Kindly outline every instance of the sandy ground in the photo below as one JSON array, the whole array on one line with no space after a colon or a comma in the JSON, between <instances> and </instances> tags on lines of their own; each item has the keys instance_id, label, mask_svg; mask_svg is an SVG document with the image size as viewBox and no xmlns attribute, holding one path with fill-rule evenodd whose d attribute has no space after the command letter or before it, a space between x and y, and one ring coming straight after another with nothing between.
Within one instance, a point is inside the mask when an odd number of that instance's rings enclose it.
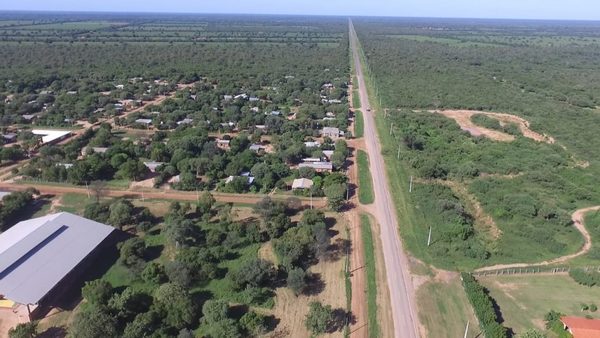
<instances>
[{"instance_id":1,"label":"sandy ground","mask_svg":"<svg viewBox=\"0 0 600 338\"><path fill-rule=\"evenodd\" d=\"M497 119L501 123L513 123L518 126L524 137L532 139L538 142L543 142L551 144L555 143L555 141L552 137L538 133L530 129L529 121L517 116L503 113L497 113L477 111L461 110L444 110L442 111L433 111L455 120L463 130L467 131L473 136L484 136L493 140L505 142L510 142L515 140L515 136L498 131L485 128L477 125L471 121L472 115L481 114Z\"/></svg>"},{"instance_id":2,"label":"sandy ground","mask_svg":"<svg viewBox=\"0 0 600 338\"><path fill-rule=\"evenodd\" d=\"M8 338L8 333L9 329L14 327L19 324L28 322L28 316L26 308L22 306L12 309L8 309L4 308L0 309L0 338Z\"/></svg>"},{"instance_id":3,"label":"sandy ground","mask_svg":"<svg viewBox=\"0 0 600 338\"><path fill-rule=\"evenodd\" d=\"M375 197L374 211L373 215L382 228L380 235L390 295L392 320L394 327L394 337L416 338L421 336L420 331L419 319L417 313L416 295L412 283L409 267L408 257L403 247L398 231L402 230L398 223L396 211L389 189L387 174L375 125L375 121L368 97L358 50L358 39L351 21L350 24L350 43L353 55L359 88L359 93L364 110L364 131L366 148L370 157L370 169L373 179L373 185Z\"/></svg>"},{"instance_id":4,"label":"sandy ground","mask_svg":"<svg viewBox=\"0 0 600 338\"><path fill-rule=\"evenodd\" d=\"M321 292L314 291L317 294L295 296L292 291L284 287L276 289L275 307L271 310L256 310L265 314L272 315L281 320L273 332L266 337L311 337L304 324L304 320L307 315L310 301L319 301L324 304L331 305L333 309L341 309L345 311L346 305L346 298L343 271L345 263L344 255L340 255L337 259L332 260L328 259L323 259L316 265L311 267L309 271L314 274L318 275L323 283L323 288ZM346 224L342 217L338 217L338 221L333 228L338 233L331 239L331 243L335 243L346 238ZM264 259L277 260L270 243L266 243L259 251L259 256ZM344 332L338 331L331 334L324 335L319 337L342 337ZM334 214L328 214L329 218Z\"/></svg>"},{"instance_id":5,"label":"sandy ground","mask_svg":"<svg viewBox=\"0 0 600 338\"><path fill-rule=\"evenodd\" d=\"M590 234L585 227L585 216L587 213L600 210L600 206L595 206L577 210L572 215L573 226L581 233L584 238L584 246L576 253L560 257L550 260L532 264L521 263L511 264L497 265L481 268L476 270L477 272L497 270L500 269L521 268L539 266L543 266L564 263L574 258L584 255L590 251L592 243Z\"/></svg>"}]
</instances>

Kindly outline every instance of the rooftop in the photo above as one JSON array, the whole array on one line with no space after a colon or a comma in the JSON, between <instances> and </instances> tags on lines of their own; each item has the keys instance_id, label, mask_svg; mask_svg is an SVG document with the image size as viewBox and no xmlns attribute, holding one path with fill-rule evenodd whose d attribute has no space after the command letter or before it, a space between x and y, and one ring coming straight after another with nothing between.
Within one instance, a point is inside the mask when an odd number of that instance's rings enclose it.
<instances>
[{"instance_id":1,"label":"rooftop","mask_svg":"<svg viewBox=\"0 0 600 338\"><path fill-rule=\"evenodd\" d=\"M71 131L57 130L43 130L35 129L31 132L36 135L42 136L42 143L45 144L50 143L54 141L62 138L66 136L71 134Z\"/></svg>"},{"instance_id":2,"label":"rooftop","mask_svg":"<svg viewBox=\"0 0 600 338\"><path fill-rule=\"evenodd\" d=\"M596 319L590 319L578 317L566 316L561 318L562 323L568 328L575 338L595 338L600 337L600 320Z\"/></svg>"},{"instance_id":3,"label":"rooftop","mask_svg":"<svg viewBox=\"0 0 600 338\"><path fill-rule=\"evenodd\" d=\"M21 304L37 304L46 295L70 272L113 232L115 228L72 214L64 212L20 222L0 235L0 293L6 298Z\"/></svg>"}]
</instances>

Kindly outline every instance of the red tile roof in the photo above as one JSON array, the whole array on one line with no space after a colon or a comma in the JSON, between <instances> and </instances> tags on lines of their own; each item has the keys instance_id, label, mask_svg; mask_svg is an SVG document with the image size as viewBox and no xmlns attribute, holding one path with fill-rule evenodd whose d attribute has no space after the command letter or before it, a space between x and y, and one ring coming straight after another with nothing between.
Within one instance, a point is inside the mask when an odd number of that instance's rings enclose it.
<instances>
[{"instance_id":1,"label":"red tile roof","mask_svg":"<svg viewBox=\"0 0 600 338\"><path fill-rule=\"evenodd\" d=\"M578 317L566 316L561 318L562 323L568 328L575 338L600 338L600 320L596 319L590 319Z\"/></svg>"}]
</instances>

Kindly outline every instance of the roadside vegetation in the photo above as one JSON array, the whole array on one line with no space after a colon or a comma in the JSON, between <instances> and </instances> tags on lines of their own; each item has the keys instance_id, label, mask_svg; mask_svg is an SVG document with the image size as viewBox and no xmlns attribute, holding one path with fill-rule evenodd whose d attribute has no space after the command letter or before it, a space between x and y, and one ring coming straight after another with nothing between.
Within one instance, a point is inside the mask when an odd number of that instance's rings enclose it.
<instances>
[{"instance_id":1,"label":"roadside vegetation","mask_svg":"<svg viewBox=\"0 0 600 338\"><path fill-rule=\"evenodd\" d=\"M358 138L362 138L364 135L364 125L363 114L361 110L356 110L354 111L355 117L355 122L354 127L355 137Z\"/></svg>"},{"instance_id":2,"label":"roadside vegetation","mask_svg":"<svg viewBox=\"0 0 600 338\"><path fill-rule=\"evenodd\" d=\"M359 184L359 200L361 204L372 204L374 201L374 196L373 183L370 171L369 158L366 152L362 150L358 150L357 155L358 174Z\"/></svg>"},{"instance_id":3,"label":"roadside vegetation","mask_svg":"<svg viewBox=\"0 0 600 338\"><path fill-rule=\"evenodd\" d=\"M486 338L503 338L508 337L506 328L501 325L500 319L496 311L496 307L492 298L488 295L486 290L481 286L473 276L467 273L462 273L461 277L465 291L472 305L479 322L482 328Z\"/></svg>"},{"instance_id":4,"label":"roadside vegetation","mask_svg":"<svg viewBox=\"0 0 600 338\"><path fill-rule=\"evenodd\" d=\"M377 277L375 255L374 240L371 228L371 222L368 215L364 214L360 214L362 240L364 247L365 263L367 283L366 288L367 297L368 327L369 337L380 337L380 329L377 312L378 311L377 296Z\"/></svg>"}]
</instances>

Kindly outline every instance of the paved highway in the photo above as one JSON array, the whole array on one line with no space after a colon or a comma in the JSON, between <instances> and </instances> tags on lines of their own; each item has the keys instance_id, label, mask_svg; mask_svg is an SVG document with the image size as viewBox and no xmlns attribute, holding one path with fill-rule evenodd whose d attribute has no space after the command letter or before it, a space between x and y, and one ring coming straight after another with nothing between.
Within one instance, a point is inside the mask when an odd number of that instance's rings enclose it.
<instances>
[{"instance_id":1,"label":"paved highway","mask_svg":"<svg viewBox=\"0 0 600 338\"><path fill-rule=\"evenodd\" d=\"M396 209L389 191L384 161L376 131L375 121L368 97L358 50L358 39L351 20L349 24L350 34L350 47L352 51L358 82L359 95L364 117L364 137L370 160L370 168L373 179L375 198L375 216L381 228L380 232L392 309L392 316L394 323L394 333L396 338L419 338L418 318L415 311L416 305L414 297L414 291L409 270L409 262L399 237Z\"/></svg>"}]
</instances>

